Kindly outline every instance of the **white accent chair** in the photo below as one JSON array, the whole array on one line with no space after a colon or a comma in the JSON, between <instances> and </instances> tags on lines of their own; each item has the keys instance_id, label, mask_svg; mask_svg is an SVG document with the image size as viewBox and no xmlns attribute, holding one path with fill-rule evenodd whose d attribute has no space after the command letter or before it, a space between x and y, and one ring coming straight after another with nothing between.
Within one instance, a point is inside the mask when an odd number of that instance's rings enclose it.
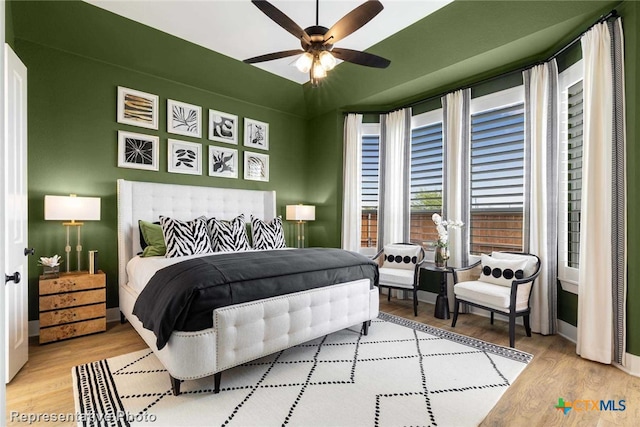
<instances>
[{"instance_id":1,"label":"white accent chair","mask_svg":"<svg viewBox=\"0 0 640 427\"><path fill-rule=\"evenodd\" d=\"M372 260L378 260L380 266L379 271L379 288L388 288L388 302L390 299L391 289L411 291L413 295L413 299L414 315L417 316L417 305L418 307L417 293L419 282L420 266L425 260L425 251L421 246L411 243L394 243L386 245L374 256Z\"/></svg>"},{"instance_id":2,"label":"white accent chair","mask_svg":"<svg viewBox=\"0 0 640 427\"><path fill-rule=\"evenodd\" d=\"M509 337L510 347L514 348L515 340L515 322L517 317L522 317L527 336L531 338L530 318L530 296L536 278L540 272L540 260L538 256L526 253L504 252L493 252L491 256L482 254L480 261L466 268L454 269L454 313L451 327L455 327L461 303L491 311L491 324L494 324L494 312L509 316Z\"/></svg>"}]
</instances>

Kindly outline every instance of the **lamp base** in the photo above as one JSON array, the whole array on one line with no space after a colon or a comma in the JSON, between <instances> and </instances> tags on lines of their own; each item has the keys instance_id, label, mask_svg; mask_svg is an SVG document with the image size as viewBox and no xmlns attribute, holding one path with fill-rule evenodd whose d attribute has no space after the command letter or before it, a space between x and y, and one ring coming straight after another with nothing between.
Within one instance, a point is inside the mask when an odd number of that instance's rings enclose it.
<instances>
[{"instance_id":1,"label":"lamp base","mask_svg":"<svg viewBox=\"0 0 640 427\"><path fill-rule=\"evenodd\" d=\"M77 222L74 221L70 222L64 222L63 225L66 229L66 244L65 248L66 258L66 273L70 272L70 254L71 250L70 241L70 227L77 227L77 242L76 246L77 258L77 266L76 271L81 271L81 256L82 252L81 237L81 228L83 224L82 222Z\"/></svg>"}]
</instances>

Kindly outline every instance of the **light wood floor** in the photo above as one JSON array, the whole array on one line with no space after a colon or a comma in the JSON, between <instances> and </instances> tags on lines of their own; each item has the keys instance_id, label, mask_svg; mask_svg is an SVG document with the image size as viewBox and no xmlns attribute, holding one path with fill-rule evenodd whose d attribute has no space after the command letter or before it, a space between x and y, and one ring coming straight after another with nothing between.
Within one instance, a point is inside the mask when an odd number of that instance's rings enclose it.
<instances>
[{"instance_id":1,"label":"light wood floor","mask_svg":"<svg viewBox=\"0 0 640 427\"><path fill-rule=\"evenodd\" d=\"M576 356L574 344L558 336L542 336L535 334L529 339L520 326L516 335L516 348L534 355L533 360L503 396L481 425L490 426L632 426L640 424L640 378L631 376L614 367L587 361ZM35 339L30 344L30 360L7 387L7 424L18 426L27 424L11 422L11 412L30 413L70 413L75 412L71 379L71 368L77 365L146 348L145 344L129 324L110 323L105 333L40 346ZM472 315L460 315L456 329L450 327L450 320L436 319L433 315L433 304L419 303L419 316L414 318L410 301L393 299L389 302L381 300L381 311L400 316L508 347L507 323L497 321L490 326L488 318ZM561 396L565 401L584 400L625 400L626 411L571 411L566 416L553 407ZM39 425L72 425L48 422Z\"/></svg>"}]
</instances>

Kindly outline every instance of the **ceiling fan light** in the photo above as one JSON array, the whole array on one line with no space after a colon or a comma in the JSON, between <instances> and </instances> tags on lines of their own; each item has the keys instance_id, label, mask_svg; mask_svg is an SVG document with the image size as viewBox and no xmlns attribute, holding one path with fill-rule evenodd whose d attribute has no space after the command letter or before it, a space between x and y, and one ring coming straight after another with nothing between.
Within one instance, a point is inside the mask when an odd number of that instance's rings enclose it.
<instances>
[{"instance_id":1,"label":"ceiling fan light","mask_svg":"<svg viewBox=\"0 0 640 427\"><path fill-rule=\"evenodd\" d=\"M325 78L327 74L325 69L323 67L319 61L316 61L314 64L312 71L311 70L313 78L317 79L321 79Z\"/></svg>"},{"instance_id":2,"label":"ceiling fan light","mask_svg":"<svg viewBox=\"0 0 640 427\"><path fill-rule=\"evenodd\" d=\"M305 73L309 72L313 63L313 57L310 53L306 52L304 54L300 56L296 62L296 66L298 70L304 73Z\"/></svg>"},{"instance_id":3,"label":"ceiling fan light","mask_svg":"<svg viewBox=\"0 0 640 427\"><path fill-rule=\"evenodd\" d=\"M320 63L324 69L325 71L329 71L333 69L334 68L336 64L336 60L334 56L328 51L324 51L320 53L319 57Z\"/></svg>"}]
</instances>

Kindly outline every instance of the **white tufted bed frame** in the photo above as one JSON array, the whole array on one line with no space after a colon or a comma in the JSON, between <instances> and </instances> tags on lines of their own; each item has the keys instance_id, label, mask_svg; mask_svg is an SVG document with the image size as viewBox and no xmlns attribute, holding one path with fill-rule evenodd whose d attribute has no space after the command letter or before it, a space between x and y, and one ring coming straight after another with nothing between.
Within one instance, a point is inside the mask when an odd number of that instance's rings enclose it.
<instances>
[{"instance_id":1,"label":"white tufted bed frame","mask_svg":"<svg viewBox=\"0 0 640 427\"><path fill-rule=\"evenodd\" d=\"M231 219L242 213L248 218L252 215L265 220L273 219L276 211L275 191L257 191L127 181L119 179L118 184L118 248L119 270L119 306L123 320L127 319L158 357L169 373L174 394L180 394L180 381L215 375L215 393L219 391L221 372L235 366L354 325L363 324L366 334L368 323L378 315L378 290L370 288L369 279L364 279L257 301L220 308L214 311L212 328L194 332L174 331L163 350L157 350L155 333L144 328L132 311L138 293L128 285L126 266L129 260L141 251L139 237L138 220L155 221L162 215L184 220L190 220L201 215L225 219Z\"/></svg>"}]
</instances>

